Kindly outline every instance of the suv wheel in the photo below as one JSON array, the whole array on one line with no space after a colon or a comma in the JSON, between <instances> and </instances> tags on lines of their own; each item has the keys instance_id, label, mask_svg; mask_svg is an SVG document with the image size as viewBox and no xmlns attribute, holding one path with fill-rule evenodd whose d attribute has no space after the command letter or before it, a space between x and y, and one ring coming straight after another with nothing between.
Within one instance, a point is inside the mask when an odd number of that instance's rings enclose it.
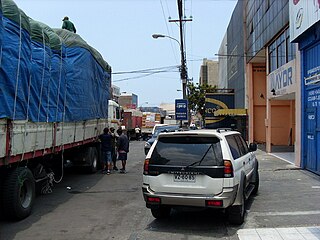
<instances>
[{"instance_id":1,"label":"suv wheel","mask_svg":"<svg viewBox=\"0 0 320 240\"><path fill-rule=\"evenodd\" d=\"M244 221L245 215L245 189L244 187L241 196L242 199L241 200L242 204L240 205L232 206L228 208L228 213L227 211L228 217L228 219L229 223L237 225L241 225ZM244 185L245 187L245 182Z\"/></svg>"},{"instance_id":2,"label":"suv wheel","mask_svg":"<svg viewBox=\"0 0 320 240\"><path fill-rule=\"evenodd\" d=\"M258 168L256 168L255 177L255 182L252 184L254 184L254 188L252 192L253 195L256 195L258 193L259 183L259 175Z\"/></svg>"},{"instance_id":3,"label":"suv wheel","mask_svg":"<svg viewBox=\"0 0 320 240\"><path fill-rule=\"evenodd\" d=\"M154 218L159 219L168 218L170 216L171 208L166 206L162 206L155 208L151 208L151 212Z\"/></svg>"}]
</instances>

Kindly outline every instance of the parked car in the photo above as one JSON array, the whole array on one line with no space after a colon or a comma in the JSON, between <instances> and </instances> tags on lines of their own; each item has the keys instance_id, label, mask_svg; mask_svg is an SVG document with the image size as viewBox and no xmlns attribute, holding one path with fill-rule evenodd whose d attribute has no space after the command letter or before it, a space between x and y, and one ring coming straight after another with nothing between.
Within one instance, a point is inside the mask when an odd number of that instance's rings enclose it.
<instances>
[{"instance_id":1,"label":"parked car","mask_svg":"<svg viewBox=\"0 0 320 240\"><path fill-rule=\"evenodd\" d=\"M151 209L152 215L156 218L160 218L169 217L172 207L182 206L212 208L216 208L226 210L229 222L233 224L242 224L245 216L245 202L251 194L256 194L259 186L259 181L258 162L254 153L257 149L257 144L251 143L249 147L239 132L228 129L202 129L180 132L176 132L160 134L151 147L144 162L143 181L142 189L146 207Z\"/></svg>"},{"instance_id":2,"label":"parked car","mask_svg":"<svg viewBox=\"0 0 320 240\"><path fill-rule=\"evenodd\" d=\"M144 149L146 156L147 154L157 137L158 137L159 133L164 132L172 132L181 130L179 125L167 125L163 124L165 125L159 125L155 126L153 132L152 137L145 142Z\"/></svg>"}]
</instances>

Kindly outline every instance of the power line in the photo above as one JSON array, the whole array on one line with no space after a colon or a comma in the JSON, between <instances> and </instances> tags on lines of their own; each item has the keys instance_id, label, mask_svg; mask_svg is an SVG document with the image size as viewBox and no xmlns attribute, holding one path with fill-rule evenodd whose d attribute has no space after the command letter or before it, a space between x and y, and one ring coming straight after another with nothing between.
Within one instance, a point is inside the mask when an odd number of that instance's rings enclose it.
<instances>
[{"instance_id":1,"label":"power line","mask_svg":"<svg viewBox=\"0 0 320 240\"><path fill-rule=\"evenodd\" d=\"M156 68L145 69L139 70L128 71L118 72L111 73L114 75L126 74L139 73L150 73L150 71L154 71L168 69L168 70L176 68L178 68L181 66L179 65L175 65L173 66L162 67Z\"/></svg>"},{"instance_id":2,"label":"power line","mask_svg":"<svg viewBox=\"0 0 320 240\"><path fill-rule=\"evenodd\" d=\"M146 74L133 77L125 78L121 79L113 80L113 82L118 82L130 80L135 79L146 77L154 74L164 73L171 72L180 72L178 71L174 71L162 70L162 71L160 70L158 71L153 72L149 73L146 73Z\"/></svg>"},{"instance_id":3,"label":"power line","mask_svg":"<svg viewBox=\"0 0 320 240\"><path fill-rule=\"evenodd\" d=\"M171 35L169 29L166 19L165 12L163 6L162 0L160 0L161 6L162 7L162 11L164 19L166 26L167 32L169 36ZM173 43L170 41L171 48L176 62L178 62L176 52L174 50ZM170 12L169 11L167 2L166 1L167 7L167 8L169 16L170 16Z\"/></svg>"}]
</instances>

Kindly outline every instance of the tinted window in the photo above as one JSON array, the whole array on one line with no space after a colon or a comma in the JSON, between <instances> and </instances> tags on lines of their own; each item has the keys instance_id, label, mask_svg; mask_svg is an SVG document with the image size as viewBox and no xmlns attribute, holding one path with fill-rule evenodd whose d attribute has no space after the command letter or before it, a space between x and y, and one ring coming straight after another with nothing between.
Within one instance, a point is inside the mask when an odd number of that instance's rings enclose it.
<instances>
[{"instance_id":1,"label":"tinted window","mask_svg":"<svg viewBox=\"0 0 320 240\"><path fill-rule=\"evenodd\" d=\"M217 166L223 165L223 161L221 147L219 138L213 137L192 137L188 136L184 137L179 136L181 137L160 138L153 152L150 160L150 164L163 165L171 165L186 166L192 164L197 161L200 162L193 165L195 166Z\"/></svg>"},{"instance_id":2,"label":"tinted window","mask_svg":"<svg viewBox=\"0 0 320 240\"><path fill-rule=\"evenodd\" d=\"M179 130L181 128L177 125L174 125L170 126L163 126L157 127L154 133L153 137L154 137L158 136L161 132L171 132Z\"/></svg>"},{"instance_id":3,"label":"tinted window","mask_svg":"<svg viewBox=\"0 0 320 240\"><path fill-rule=\"evenodd\" d=\"M237 143L235 138L234 135L228 135L230 136L226 136L226 139L230 148L231 153L234 159L236 159L240 157L241 155L240 150Z\"/></svg>"},{"instance_id":4,"label":"tinted window","mask_svg":"<svg viewBox=\"0 0 320 240\"><path fill-rule=\"evenodd\" d=\"M235 136L237 142L239 146L241 153L241 155L245 155L249 152L248 147L246 143L240 135L236 135L238 136Z\"/></svg>"}]
</instances>

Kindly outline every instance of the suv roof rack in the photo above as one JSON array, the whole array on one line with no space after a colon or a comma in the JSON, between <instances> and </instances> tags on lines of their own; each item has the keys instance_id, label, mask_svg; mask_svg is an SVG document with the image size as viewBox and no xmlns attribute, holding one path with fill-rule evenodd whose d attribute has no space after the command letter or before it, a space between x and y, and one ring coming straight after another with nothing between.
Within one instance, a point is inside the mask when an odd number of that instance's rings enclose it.
<instances>
[{"instance_id":1,"label":"suv roof rack","mask_svg":"<svg viewBox=\"0 0 320 240\"><path fill-rule=\"evenodd\" d=\"M216 131L220 133L222 132L220 131L232 131L232 128L217 128Z\"/></svg>"}]
</instances>

